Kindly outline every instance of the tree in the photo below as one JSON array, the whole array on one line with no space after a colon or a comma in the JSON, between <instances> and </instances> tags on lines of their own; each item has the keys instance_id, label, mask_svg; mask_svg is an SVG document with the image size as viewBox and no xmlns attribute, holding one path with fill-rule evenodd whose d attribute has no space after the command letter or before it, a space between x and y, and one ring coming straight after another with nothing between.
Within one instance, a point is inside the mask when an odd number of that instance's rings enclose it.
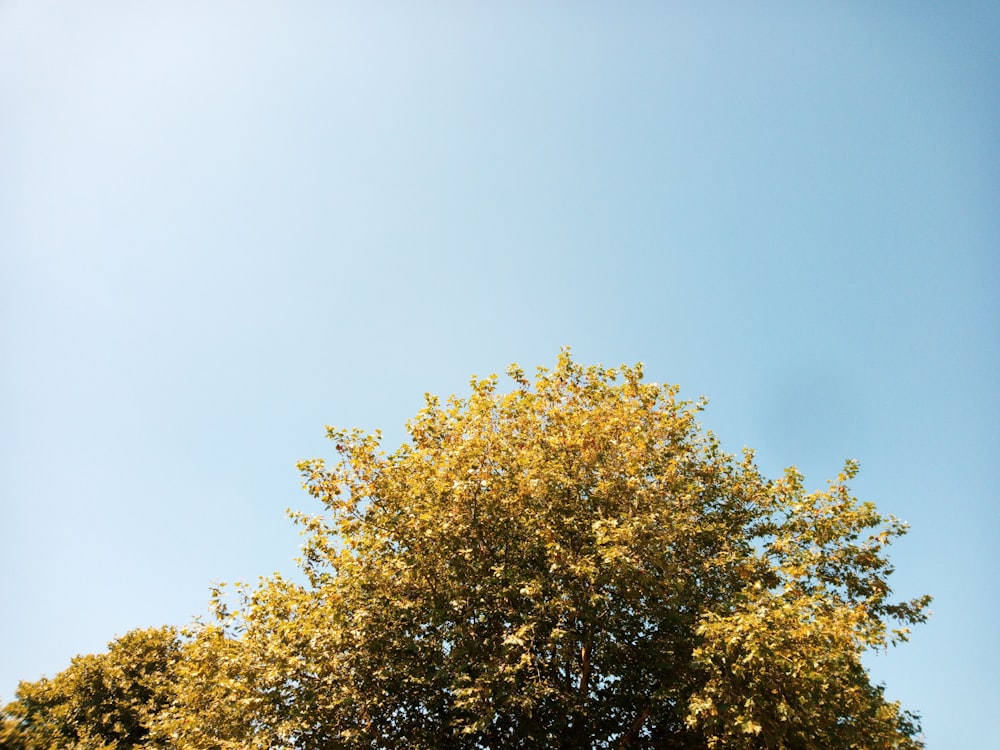
<instances>
[{"instance_id":1,"label":"tree","mask_svg":"<svg viewBox=\"0 0 1000 750\"><path fill-rule=\"evenodd\" d=\"M186 650L176 705L162 726L179 747L413 748L770 748L774 750L923 747L915 718L887 700L861 665L862 653L906 639L906 626L924 621L928 597L895 604L889 597L887 547L906 527L852 497L847 485L858 469L852 462L825 491L808 493L794 468L773 482L760 475L750 451L733 458L695 421L704 404L678 400L678 388L642 382L642 367L581 367L565 349L552 371L540 367L533 385L516 365L507 370L516 388L501 394L496 376L472 380L470 397L442 402L428 394L425 406L408 425L410 440L388 455L380 449L380 434L328 428L339 462L307 461L300 465L306 489L326 506L323 516L295 515L305 533L302 585L277 577L241 589L233 609L219 596L216 621L203 627Z\"/></svg>"},{"instance_id":2,"label":"tree","mask_svg":"<svg viewBox=\"0 0 1000 750\"><path fill-rule=\"evenodd\" d=\"M20 683L14 700L0 713L0 748L7 750L45 750L70 747L80 750L122 750L135 747L169 747L151 738L151 731L157 717L173 699L173 671L181 652L181 640L176 630L170 627L131 631L110 643L107 653L75 657L68 668L53 678Z\"/></svg>"}]
</instances>

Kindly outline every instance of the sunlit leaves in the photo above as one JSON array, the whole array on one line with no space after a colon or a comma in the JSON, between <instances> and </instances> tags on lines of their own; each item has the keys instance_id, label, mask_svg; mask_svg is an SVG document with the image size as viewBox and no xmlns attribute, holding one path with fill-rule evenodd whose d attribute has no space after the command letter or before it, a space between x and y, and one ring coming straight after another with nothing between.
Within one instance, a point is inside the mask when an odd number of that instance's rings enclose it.
<instances>
[{"instance_id":1,"label":"sunlit leaves","mask_svg":"<svg viewBox=\"0 0 1000 750\"><path fill-rule=\"evenodd\" d=\"M14 701L3 710L2 748L36 750L69 747L85 750L116 750L134 747L162 748L171 746L155 735L156 721L173 699L174 676L182 650L180 636L174 629L167 627L132 631L111 642L106 653L76 657L68 668L51 679L20 683Z\"/></svg>"},{"instance_id":2,"label":"sunlit leaves","mask_svg":"<svg viewBox=\"0 0 1000 750\"><path fill-rule=\"evenodd\" d=\"M704 403L679 400L677 388L644 382L641 367L582 367L564 350L553 370L541 368L532 383L517 365L507 371L515 387L504 393L496 376L473 378L467 398L430 396L407 426L410 439L391 454L382 450L380 433L328 428L336 461L311 460L300 463L305 488L321 503L321 514L295 514L305 537L302 561L306 585L276 577L216 598L216 621L196 628L177 669L175 700L157 718L156 734L180 748L724 748L919 748L917 723L872 686L860 660L865 650L890 645L907 626L924 620L927 599L896 603L890 596L887 547L906 527L851 496L847 485L858 469L852 462L825 491L807 492L794 468L773 482L758 474L751 451L732 457L696 422Z\"/></svg>"},{"instance_id":3,"label":"sunlit leaves","mask_svg":"<svg viewBox=\"0 0 1000 750\"><path fill-rule=\"evenodd\" d=\"M772 483L759 476L750 451L737 461L695 422L702 404L677 400L677 389L643 382L641 368L582 367L563 351L554 370L540 369L533 385L516 365L508 371L517 388L501 394L496 376L473 380L468 398L432 398L408 425L411 440L389 456L381 450L379 433L329 429L339 460L332 467L317 459L300 464L307 489L326 506L323 516L297 516L307 537L302 561L311 586L302 590L276 578L246 596L238 638L220 644L233 678L211 686L223 706L248 700L253 720L234 733L261 747L284 743L309 748L332 742L345 747L668 747L860 747L874 732L906 747L915 728L870 685L859 660L862 650L887 644L887 620L920 621L926 602L890 604L884 547L905 528L848 495L853 463L827 492L807 494L794 470Z\"/></svg>"}]
</instances>

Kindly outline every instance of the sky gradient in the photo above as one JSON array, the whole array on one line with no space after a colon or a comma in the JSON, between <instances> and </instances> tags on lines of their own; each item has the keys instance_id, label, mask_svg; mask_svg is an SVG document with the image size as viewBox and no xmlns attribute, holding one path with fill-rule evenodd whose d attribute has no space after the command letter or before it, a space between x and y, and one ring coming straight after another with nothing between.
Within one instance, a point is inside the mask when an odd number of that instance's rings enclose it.
<instances>
[{"instance_id":1,"label":"sky gradient","mask_svg":"<svg viewBox=\"0 0 1000 750\"><path fill-rule=\"evenodd\" d=\"M710 400L702 421L732 453L751 445L767 475L794 463L818 489L851 457L862 462L855 493L913 526L894 552L898 596L934 594L933 618L903 647L869 660L873 673L905 707L921 713L929 748L1000 748L993 720L1000 671L996 479L1000 377L1000 6L995 3L738 3L171 2L0 0L0 568L2 575L0 701L11 700L18 680L49 676L133 627L184 623L207 611L209 585L293 570L299 539L284 509L319 510L299 487L296 460L331 455L323 425L382 429L391 449L426 393L464 393L470 376L552 364L563 344L583 363L645 363L647 377Z\"/></svg>"}]
</instances>

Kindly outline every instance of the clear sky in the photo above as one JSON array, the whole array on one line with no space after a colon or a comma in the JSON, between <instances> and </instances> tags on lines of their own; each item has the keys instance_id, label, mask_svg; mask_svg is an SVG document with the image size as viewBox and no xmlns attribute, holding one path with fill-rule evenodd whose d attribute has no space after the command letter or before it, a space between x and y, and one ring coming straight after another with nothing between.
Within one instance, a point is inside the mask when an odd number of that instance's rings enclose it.
<instances>
[{"instance_id":1,"label":"clear sky","mask_svg":"<svg viewBox=\"0 0 1000 750\"><path fill-rule=\"evenodd\" d=\"M934 616L907 644L870 664L891 695L922 714L930 748L997 748L998 621L997 488L1000 346L1000 5L995 2L680 3L662 2L176 2L0 0L0 650L0 700L11 699L18 680L51 675L130 628L185 622L206 611L210 583L292 571L299 541L284 509L319 510L299 487L296 459L331 455L323 425L383 429L392 448L426 392L464 392L470 375L553 364L562 344L584 363L646 363L647 377L711 399L702 421L734 452L751 445L769 475L795 463L817 489L851 456L863 465L855 492L913 525L895 551L898 595L934 594Z\"/></svg>"}]
</instances>

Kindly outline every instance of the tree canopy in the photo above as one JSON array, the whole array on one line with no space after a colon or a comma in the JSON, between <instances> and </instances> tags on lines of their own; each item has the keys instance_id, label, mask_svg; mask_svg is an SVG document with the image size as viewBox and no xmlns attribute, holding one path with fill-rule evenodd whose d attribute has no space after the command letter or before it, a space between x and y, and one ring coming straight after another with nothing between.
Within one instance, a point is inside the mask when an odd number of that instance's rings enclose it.
<instances>
[{"instance_id":1,"label":"tree canopy","mask_svg":"<svg viewBox=\"0 0 1000 750\"><path fill-rule=\"evenodd\" d=\"M49 750L53 748L76 748L80 750L122 750L135 747L170 747L151 738L151 730L156 720L173 699L174 669L181 655L181 639L175 628L164 627L132 631L110 643L107 653L77 656L68 668L52 679L20 683L15 700L7 706L0 717L0 748L7 750Z\"/></svg>"},{"instance_id":2,"label":"tree canopy","mask_svg":"<svg viewBox=\"0 0 1000 750\"><path fill-rule=\"evenodd\" d=\"M501 393L497 376L473 380L468 398L426 396L426 405L408 424L409 440L390 454L382 450L380 433L328 428L338 459L301 462L305 487L324 507L321 515L294 514L305 535L301 583L278 576L237 588L235 599L216 591L214 620L195 627L171 673L171 701L158 709L147 741L183 748L768 748L772 750L922 748L917 719L886 698L862 665L863 653L905 640L908 626L925 620L929 596L899 603L890 597L888 547L907 527L852 496L848 484L858 469L851 461L825 490L809 492L795 469L772 481L759 474L751 450L732 457L696 421L704 403L680 400L677 387L644 382L641 367L582 366L563 350L554 369L540 368L532 383L518 366L509 367L513 390ZM20 695L7 713L17 715L28 694Z\"/></svg>"}]
</instances>

